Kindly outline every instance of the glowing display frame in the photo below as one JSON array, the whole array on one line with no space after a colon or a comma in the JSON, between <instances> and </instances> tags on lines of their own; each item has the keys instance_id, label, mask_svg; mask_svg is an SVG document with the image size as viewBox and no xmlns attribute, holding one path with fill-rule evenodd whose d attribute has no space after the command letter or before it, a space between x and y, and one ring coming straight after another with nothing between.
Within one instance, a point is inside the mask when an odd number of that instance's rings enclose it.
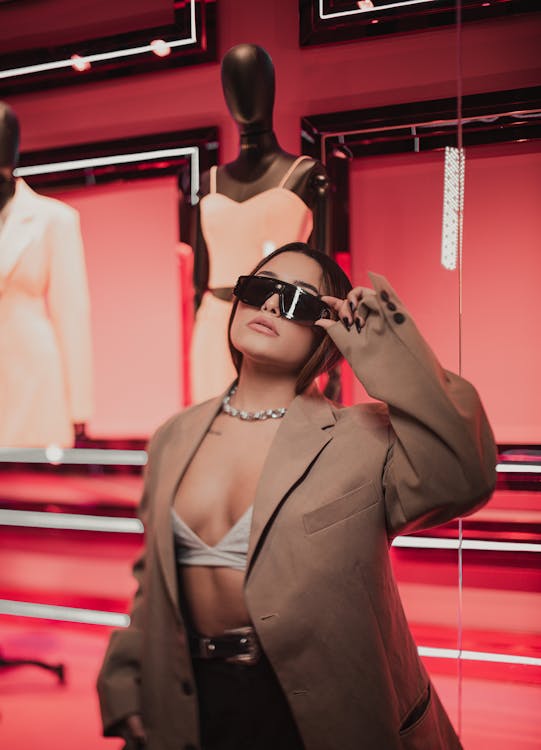
<instances>
[{"instance_id":1,"label":"glowing display frame","mask_svg":"<svg viewBox=\"0 0 541 750\"><path fill-rule=\"evenodd\" d=\"M171 0L174 22L168 25L138 30L101 38L82 39L76 42L49 46L45 48L33 48L0 55L0 97L64 85L73 85L125 75L162 71L170 68L211 62L217 60L216 0L188 0L176 3ZM158 40L161 47L155 46Z\"/></svg>"},{"instance_id":2,"label":"glowing display frame","mask_svg":"<svg viewBox=\"0 0 541 750\"><path fill-rule=\"evenodd\" d=\"M301 46L330 44L348 40L369 38L396 33L401 33L455 24L456 0L366 0L359 2L352 0L299 0L299 12L300 18L299 41ZM462 0L462 20L466 22L483 20L526 12L538 12L540 9L537 0Z\"/></svg>"}]
</instances>

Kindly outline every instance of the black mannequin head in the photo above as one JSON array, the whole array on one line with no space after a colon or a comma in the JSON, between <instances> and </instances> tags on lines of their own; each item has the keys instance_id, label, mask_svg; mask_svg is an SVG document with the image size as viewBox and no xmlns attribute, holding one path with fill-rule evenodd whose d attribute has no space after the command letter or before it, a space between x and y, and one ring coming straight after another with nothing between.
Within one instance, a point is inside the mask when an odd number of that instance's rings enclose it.
<instances>
[{"instance_id":1,"label":"black mannequin head","mask_svg":"<svg viewBox=\"0 0 541 750\"><path fill-rule=\"evenodd\" d=\"M254 133L272 131L272 119L275 91L275 83L274 66L268 53L261 47L251 44L240 44L229 50L223 58L221 70L222 84L225 100L231 115L238 125L241 133Z\"/></svg>"},{"instance_id":2,"label":"black mannequin head","mask_svg":"<svg viewBox=\"0 0 541 750\"><path fill-rule=\"evenodd\" d=\"M4 102L0 102L0 209L1 211L12 197L15 191L15 179L13 176L13 170L17 163L19 151L19 124L18 119L13 110Z\"/></svg>"}]
</instances>

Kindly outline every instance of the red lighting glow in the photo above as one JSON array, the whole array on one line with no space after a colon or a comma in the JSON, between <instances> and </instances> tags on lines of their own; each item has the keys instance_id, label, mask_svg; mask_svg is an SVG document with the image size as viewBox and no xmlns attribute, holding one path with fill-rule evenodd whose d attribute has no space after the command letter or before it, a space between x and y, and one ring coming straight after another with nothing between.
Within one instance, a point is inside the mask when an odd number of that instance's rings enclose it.
<instances>
[{"instance_id":1,"label":"red lighting glow","mask_svg":"<svg viewBox=\"0 0 541 750\"><path fill-rule=\"evenodd\" d=\"M73 54L70 58L73 62L72 63L72 67L75 71L80 72L84 72L90 69L92 65L86 59L77 54Z\"/></svg>"},{"instance_id":2,"label":"red lighting glow","mask_svg":"<svg viewBox=\"0 0 541 750\"><path fill-rule=\"evenodd\" d=\"M151 42L150 45L152 51L156 56L161 57L165 57L171 54L171 48L168 43L161 39L156 39Z\"/></svg>"},{"instance_id":3,"label":"red lighting glow","mask_svg":"<svg viewBox=\"0 0 541 750\"><path fill-rule=\"evenodd\" d=\"M372 19L371 22L372 24L376 24L380 22L379 21L378 19Z\"/></svg>"}]
</instances>

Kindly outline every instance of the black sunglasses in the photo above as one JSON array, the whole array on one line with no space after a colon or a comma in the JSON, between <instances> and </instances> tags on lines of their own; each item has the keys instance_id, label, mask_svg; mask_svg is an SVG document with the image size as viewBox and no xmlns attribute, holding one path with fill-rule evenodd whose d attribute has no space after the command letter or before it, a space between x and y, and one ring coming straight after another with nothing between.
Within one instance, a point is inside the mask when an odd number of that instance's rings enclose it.
<instances>
[{"instance_id":1,"label":"black sunglasses","mask_svg":"<svg viewBox=\"0 0 541 750\"><path fill-rule=\"evenodd\" d=\"M286 319L301 323L313 325L316 320L323 318L331 319L331 310L319 297L308 292L300 286L264 276L240 276L234 289L234 294L239 300L248 305L259 308L263 305L265 301L275 294L279 294L280 315Z\"/></svg>"}]
</instances>

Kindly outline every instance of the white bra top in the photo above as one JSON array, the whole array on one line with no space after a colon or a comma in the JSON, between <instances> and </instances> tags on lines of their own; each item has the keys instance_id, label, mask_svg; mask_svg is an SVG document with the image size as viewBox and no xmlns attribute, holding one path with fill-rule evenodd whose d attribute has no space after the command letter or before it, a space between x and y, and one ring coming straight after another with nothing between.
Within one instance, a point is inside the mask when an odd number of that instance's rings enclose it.
<instances>
[{"instance_id":1,"label":"white bra top","mask_svg":"<svg viewBox=\"0 0 541 750\"><path fill-rule=\"evenodd\" d=\"M178 515L172 507L171 512L175 544L176 560L179 565L189 565L227 567L243 571L246 569L249 538L253 512L253 506L250 506L219 542L214 546L207 545Z\"/></svg>"}]
</instances>

